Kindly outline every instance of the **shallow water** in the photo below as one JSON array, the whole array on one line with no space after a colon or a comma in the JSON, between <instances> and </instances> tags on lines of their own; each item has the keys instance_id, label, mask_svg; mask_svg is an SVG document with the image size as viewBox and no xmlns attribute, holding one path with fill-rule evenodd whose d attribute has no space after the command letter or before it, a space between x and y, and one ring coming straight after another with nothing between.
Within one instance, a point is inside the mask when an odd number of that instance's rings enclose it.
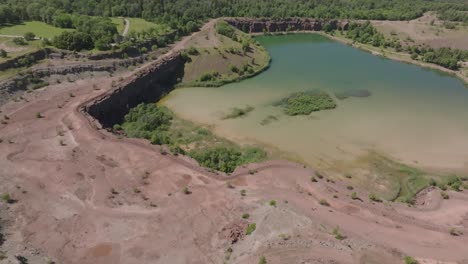
<instances>
[{"instance_id":1,"label":"shallow water","mask_svg":"<svg viewBox=\"0 0 468 264\"><path fill-rule=\"evenodd\" d=\"M325 165L341 160L351 160L371 150L382 152L404 162L430 168L468 170L468 91L460 80L436 71L381 58L315 34L280 36L263 36L257 38L270 52L272 63L268 70L254 78L219 88L190 88L178 89L170 93L162 102L182 117L202 124L211 125L216 133L237 142L259 142L299 156L303 161L313 165ZM270 104L293 92L318 89L331 93L358 90L368 90L372 95L368 97L352 97L342 100L336 99L338 105L337 109L316 112L306 116L285 116L281 109ZM233 107L243 107L252 105L256 109L243 118L222 120L222 116ZM261 121L269 115L274 115L279 119L267 125L261 125Z\"/></svg>"}]
</instances>

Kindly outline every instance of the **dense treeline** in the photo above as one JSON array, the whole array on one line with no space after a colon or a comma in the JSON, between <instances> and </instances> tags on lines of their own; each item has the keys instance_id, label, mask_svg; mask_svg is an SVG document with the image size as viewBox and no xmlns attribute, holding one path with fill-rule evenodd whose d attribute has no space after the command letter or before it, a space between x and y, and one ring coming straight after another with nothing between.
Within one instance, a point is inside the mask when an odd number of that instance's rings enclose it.
<instances>
[{"instance_id":1,"label":"dense treeline","mask_svg":"<svg viewBox=\"0 0 468 264\"><path fill-rule=\"evenodd\" d=\"M369 21L362 24L356 23L350 23L347 31L343 33L347 36L346 37L360 43L372 45L376 47L385 47L383 48L391 47L399 52L404 50L411 54L411 58L416 60L418 59L426 62L433 63L452 70L456 70L460 68L459 61L468 61L468 50L462 50L447 48L440 48L436 49L423 46L410 45L403 47L397 38L387 38L375 29Z\"/></svg>"},{"instance_id":2,"label":"dense treeline","mask_svg":"<svg viewBox=\"0 0 468 264\"><path fill-rule=\"evenodd\" d=\"M62 0L58 1L42 0L0 0L0 14L8 12L8 16L0 16L4 20L0 23L9 23L21 20L39 20L48 23L52 23L57 13L72 13L93 16L118 16L141 17L148 20L173 24L185 24L192 20L198 20L211 17L232 16L271 17L310 17L330 19L335 18L394 20L406 20L415 18L430 10L443 11L444 17L449 20L454 19L459 20L460 13L454 13L449 10L468 11L468 5L465 0L355 0L351 1L347 0L259 0L255 1L247 0L112 0L91 1L87 0Z\"/></svg>"},{"instance_id":3,"label":"dense treeline","mask_svg":"<svg viewBox=\"0 0 468 264\"><path fill-rule=\"evenodd\" d=\"M185 154L184 148L191 149L187 154L196 160L203 166L228 173L233 172L236 167L243 164L261 161L266 158L266 153L261 149L254 147L248 147L242 148L228 144L222 144L220 138L214 138L210 131L202 128L185 127L174 127L175 118L173 114L168 108L158 106L155 104L139 104L138 106L131 109L125 117L122 125L118 124L114 126L114 130L123 133L129 137L144 138L150 140L152 144L163 145L168 145L173 154ZM205 144L208 138L212 140L212 144Z\"/></svg>"},{"instance_id":4,"label":"dense treeline","mask_svg":"<svg viewBox=\"0 0 468 264\"><path fill-rule=\"evenodd\" d=\"M60 35L54 38L53 43L57 48L72 50L91 49L95 47L100 50L105 50L110 49L112 43L118 41L119 37L116 27L109 18L99 17L94 17L82 15L71 15L63 13L60 13L53 17L53 18L50 22L54 25L61 28L67 28L76 29L76 31L70 32L65 31Z\"/></svg>"},{"instance_id":5,"label":"dense treeline","mask_svg":"<svg viewBox=\"0 0 468 264\"><path fill-rule=\"evenodd\" d=\"M446 48L441 48L435 49L426 47L408 46L408 51L411 55L413 59L419 59L425 62L433 63L452 70L457 70L460 66L458 62L461 61L468 61L468 50L464 50L464 51L456 49Z\"/></svg>"}]
</instances>

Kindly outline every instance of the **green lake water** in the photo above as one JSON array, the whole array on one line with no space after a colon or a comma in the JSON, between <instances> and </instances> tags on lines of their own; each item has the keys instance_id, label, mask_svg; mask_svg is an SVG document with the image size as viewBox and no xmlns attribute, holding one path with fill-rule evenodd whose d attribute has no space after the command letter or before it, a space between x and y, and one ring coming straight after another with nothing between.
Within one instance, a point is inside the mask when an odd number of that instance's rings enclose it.
<instances>
[{"instance_id":1,"label":"green lake water","mask_svg":"<svg viewBox=\"0 0 468 264\"><path fill-rule=\"evenodd\" d=\"M468 90L459 79L435 71L382 58L314 34L301 34L281 36L264 36L256 38L268 49L272 58L271 67L263 73L251 79L217 88L191 88L177 89L169 94L162 102L182 118L212 127L217 134L239 143L261 143L294 155L311 165L331 164L335 161L352 160L372 150L380 152L406 163L438 169L452 169L468 171ZM335 99L338 105L337 109L315 112L307 116L286 116L281 109L271 104L293 92L318 89L331 93L358 90L368 90L372 95L368 97L353 97L342 100ZM256 108L246 116L238 119L222 120L222 116L234 107L243 107L247 104ZM261 120L272 114L279 119L267 125L261 125Z\"/></svg>"}]
</instances>

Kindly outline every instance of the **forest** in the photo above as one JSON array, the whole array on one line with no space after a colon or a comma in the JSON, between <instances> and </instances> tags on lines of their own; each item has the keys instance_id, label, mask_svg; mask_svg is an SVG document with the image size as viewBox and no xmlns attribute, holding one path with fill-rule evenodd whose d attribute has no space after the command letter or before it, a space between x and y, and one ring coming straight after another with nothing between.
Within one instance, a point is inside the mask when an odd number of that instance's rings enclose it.
<instances>
[{"instance_id":1,"label":"forest","mask_svg":"<svg viewBox=\"0 0 468 264\"><path fill-rule=\"evenodd\" d=\"M235 17L270 17L274 18L289 17L308 17L328 19L337 18L390 20L407 20L417 18L427 11L437 11L445 20L466 21L468 8L468 3L464 0L351 0L259 0L255 1L245 0L102 0L98 1L86 0L0 0L0 24L11 23L17 23L24 20L37 20L52 24L56 16L62 13L110 17L122 16L133 17L140 17L150 21L168 23L174 26L184 24L191 20L202 20L208 18L226 16Z\"/></svg>"}]
</instances>

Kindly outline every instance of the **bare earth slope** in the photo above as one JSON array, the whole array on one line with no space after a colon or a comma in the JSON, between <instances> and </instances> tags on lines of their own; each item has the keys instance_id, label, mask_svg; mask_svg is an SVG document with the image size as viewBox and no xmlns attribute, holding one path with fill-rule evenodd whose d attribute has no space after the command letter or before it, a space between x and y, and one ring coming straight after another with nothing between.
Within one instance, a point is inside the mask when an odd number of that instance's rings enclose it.
<instances>
[{"instance_id":1,"label":"bare earth slope","mask_svg":"<svg viewBox=\"0 0 468 264\"><path fill-rule=\"evenodd\" d=\"M5 257L0 263L17 263L20 256L27 258L30 263L47 263L48 259L60 263L140 264L151 263L258 263L260 256L265 256L269 263L401 263L404 256L412 256L424 263L468 263L467 235L453 236L448 233L451 227L468 235L468 196L466 192L449 192L450 200L442 200L438 190L431 190L419 195L416 209L403 205L370 202L365 191L355 190L361 199L352 200L344 182L327 182L324 178L312 183L313 170L284 161L272 161L240 168L229 179L208 172L186 157L161 154L158 147L141 140L123 139L93 127L78 109L81 103L97 96L111 88L111 79L102 77L73 83L54 85L27 95L28 102L11 102L0 108L4 123L0 125L0 194L9 193L15 202L10 204L2 202L0 206L0 231L3 235L0 245ZM249 235L244 234L248 223L256 223L256 230ZM345 239L339 241L332 232L338 227ZM252 175L247 172L254 168L259 171ZM327 200L329 206L319 204L321 200ZM249 219L241 219L244 213L250 214ZM227 188L227 179L235 187ZM37 118L35 113L41 113L44 118ZM181 191L187 186L190 194ZM270 200L275 200L277 205L270 205ZM92 89L95 83L101 90Z\"/></svg>"}]
</instances>

